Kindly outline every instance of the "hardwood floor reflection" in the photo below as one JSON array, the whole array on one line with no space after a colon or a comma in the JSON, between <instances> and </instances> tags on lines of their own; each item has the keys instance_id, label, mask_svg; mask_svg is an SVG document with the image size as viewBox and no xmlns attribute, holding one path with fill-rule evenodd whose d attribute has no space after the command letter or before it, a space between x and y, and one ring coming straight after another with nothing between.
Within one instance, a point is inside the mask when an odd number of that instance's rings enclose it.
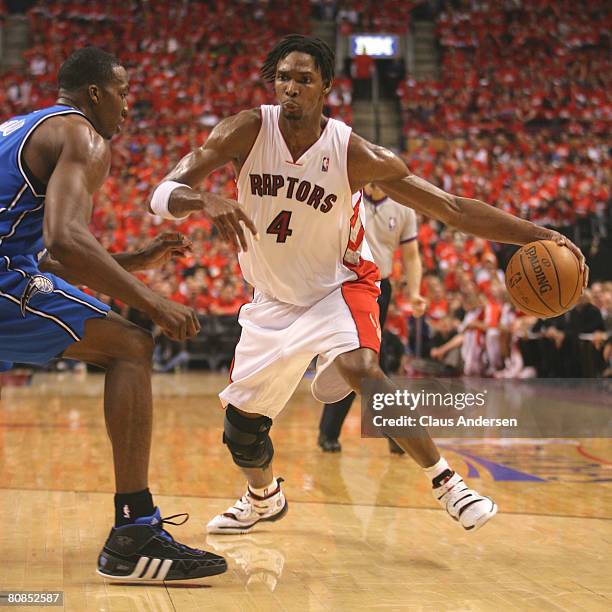
<instances>
[{"instance_id":1,"label":"hardwood floor reflection","mask_svg":"<svg viewBox=\"0 0 612 612\"><path fill-rule=\"evenodd\" d=\"M222 414L216 395L225 383L225 377L190 375L157 377L151 487L164 515L189 511L192 520L172 532L183 542L216 550L227 557L231 569L224 575L188 585L140 586L108 584L94 574L96 555L110 528L113 488L110 451L103 420L100 377L67 375L37 376L30 387L5 387L0 405L0 513L5 527L0 533L0 589L64 589L67 610L347 610L382 608L396 610L499 609L610 609L612 593L608 572L612 558L612 447L609 440L520 440L499 442L440 440L449 461L482 492L497 499L501 513L481 531L467 535L435 506L426 480L408 458L389 455L385 441L361 439L357 404L345 423L342 454L326 455L315 446L320 406L303 385L273 427L276 474L283 476L291 510L284 520L243 536L205 536L205 523L243 493L244 482L221 442Z\"/></svg>"}]
</instances>

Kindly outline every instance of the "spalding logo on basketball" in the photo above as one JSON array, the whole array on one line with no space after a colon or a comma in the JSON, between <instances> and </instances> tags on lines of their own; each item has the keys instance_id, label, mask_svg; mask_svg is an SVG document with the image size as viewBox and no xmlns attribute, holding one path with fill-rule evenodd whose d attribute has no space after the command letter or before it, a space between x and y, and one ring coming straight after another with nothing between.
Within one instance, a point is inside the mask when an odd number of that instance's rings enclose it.
<instances>
[{"instance_id":1,"label":"spalding logo on basketball","mask_svg":"<svg viewBox=\"0 0 612 612\"><path fill-rule=\"evenodd\" d=\"M537 251L536 245L531 245L524 248L524 253L527 258L529 265L537 283L537 290L540 295L547 293L553 289L545 273L546 269L552 266L550 259L545 256L539 257Z\"/></svg>"},{"instance_id":2,"label":"spalding logo on basketball","mask_svg":"<svg viewBox=\"0 0 612 612\"><path fill-rule=\"evenodd\" d=\"M552 241L545 240L527 244L517 251L510 260L505 273L506 284L512 303L523 312L541 318L548 318L558 316L569 310L576 304L582 293L583 276L580 269L578 260L568 248L559 246Z\"/></svg>"}]
</instances>

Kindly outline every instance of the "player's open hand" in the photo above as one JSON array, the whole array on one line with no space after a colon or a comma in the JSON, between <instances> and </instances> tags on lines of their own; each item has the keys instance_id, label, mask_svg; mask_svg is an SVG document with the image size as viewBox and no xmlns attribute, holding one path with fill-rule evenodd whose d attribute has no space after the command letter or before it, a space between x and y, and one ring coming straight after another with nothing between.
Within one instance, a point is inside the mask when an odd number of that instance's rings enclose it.
<instances>
[{"instance_id":1,"label":"player's open hand","mask_svg":"<svg viewBox=\"0 0 612 612\"><path fill-rule=\"evenodd\" d=\"M558 232L552 230L552 235L550 239L560 246L564 246L570 249L577 258L579 262L581 272L583 275L583 288L586 288L588 284L589 274L589 270L584 256L580 249L571 241L569 239Z\"/></svg>"},{"instance_id":2,"label":"player's open hand","mask_svg":"<svg viewBox=\"0 0 612 612\"><path fill-rule=\"evenodd\" d=\"M140 252L139 257L141 262L140 269L149 269L159 267L166 263L174 256L183 256L188 252L192 245L190 240L180 233L174 232L163 232L145 246Z\"/></svg>"},{"instance_id":3,"label":"player's open hand","mask_svg":"<svg viewBox=\"0 0 612 612\"><path fill-rule=\"evenodd\" d=\"M182 341L189 338L194 337L198 334L201 328L198 318L194 310L181 304L160 296L158 296L158 301L150 312L148 313L155 324L159 326L164 334L173 340Z\"/></svg>"},{"instance_id":4,"label":"player's open hand","mask_svg":"<svg viewBox=\"0 0 612 612\"><path fill-rule=\"evenodd\" d=\"M247 244L242 223L244 224L257 240L259 240L259 236L256 228L253 222L236 201L211 194L207 194L204 203L203 212L214 224L217 228L222 238L231 243L235 248L247 252Z\"/></svg>"}]
</instances>

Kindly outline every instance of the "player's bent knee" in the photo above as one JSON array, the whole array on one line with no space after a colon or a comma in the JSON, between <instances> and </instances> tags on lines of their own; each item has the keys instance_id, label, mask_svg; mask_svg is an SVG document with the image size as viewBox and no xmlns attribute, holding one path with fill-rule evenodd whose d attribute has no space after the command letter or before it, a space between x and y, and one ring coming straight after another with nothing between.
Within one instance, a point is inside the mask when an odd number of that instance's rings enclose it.
<instances>
[{"instance_id":1,"label":"player's bent knee","mask_svg":"<svg viewBox=\"0 0 612 612\"><path fill-rule=\"evenodd\" d=\"M234 461L239 467L248 468L267 468L271 462L274 454L273 444L269 436L269 431L272 425L272 419L264 416L250 418L243 415L230 404L225 411L223 441L228 447Z\"/></svg>"},{"instance_id":2,"label":"player's bent knee","mask_svg":"<svg viewBox=\"0 0 612 612\"><path fill-rule=\"evenodd\" d=\"M149 363L151 361L154 349L154 339L150 333L138 327L134 326L126 330L125 343L127 347L123 357L133 360Z\"/></svg>"},{"instance_id":3,"label":"player's bent knee","mask_svg":"<svg viewBox=\"0 0 612 612\"><path fill-rule=\"evenodd\" d=\"M354 390L359 391L361 387L361 384L364 379L378 379L384 377L384 375L378 364L369 364L361 363L359 364L339 364L339 370L342 376L346 381Z\"/></svg>"}]
</instances>

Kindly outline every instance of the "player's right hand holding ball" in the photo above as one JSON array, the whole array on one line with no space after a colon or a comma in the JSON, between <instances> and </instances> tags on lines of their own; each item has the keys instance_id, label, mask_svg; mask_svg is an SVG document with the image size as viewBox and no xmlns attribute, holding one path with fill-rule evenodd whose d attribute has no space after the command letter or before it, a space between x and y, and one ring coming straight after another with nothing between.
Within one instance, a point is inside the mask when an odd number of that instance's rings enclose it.
<instances>
[{"instance_id":1,"label":"player's right hand holding ball","mask_svg":"<svg viewBox=\"0 0 612 612\"><path fill-rule=\"evenodd\" d=\"M577 258L580 266L580 270L583 276L583 288L588 287L589 273L589 269L586 263L585 257L579 248L568 238L553 229L552 232L551 240L559 246L564 246L570 249L570 250Z\"/></svg>"}]
</instances>

